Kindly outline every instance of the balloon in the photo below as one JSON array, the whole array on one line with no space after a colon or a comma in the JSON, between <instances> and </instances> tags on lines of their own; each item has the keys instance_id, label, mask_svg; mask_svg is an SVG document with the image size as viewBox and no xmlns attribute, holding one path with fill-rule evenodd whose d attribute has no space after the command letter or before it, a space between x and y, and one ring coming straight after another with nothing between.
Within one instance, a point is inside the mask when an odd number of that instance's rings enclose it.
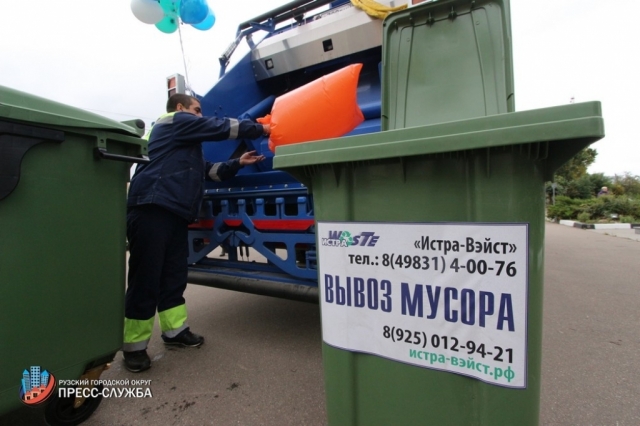
<instances>
[{"instance_id":1,"label":"balloon","mask_svg":"<svg viewBox=\"0 0 640 426\"><path fill-rule=\"evenodd\" d=\"M179 23L177 15L173 14L165 14L164 18L159 22L155 25L158 30L165 33L169 34L175 32L178 28Z\"/></svg>"},{"instance_id":2,"label":"balloon","mask_svg":"<svg viewBox=\"0 0 640 426\"><path fill-rule=\"evenodd\" d=\"M156 24L157 29L165 33L169 34L175 32L178 28L179 23L178 12L180 4L180 0L159 0L160 5L164 11L164 17L161 21Z\"/></svg>"},{"instance_id":3,"label":"balloon","mask_svg":"<svg viewBox=\"0 0 640 426\"><path fill-rule=\"evenodd\" d=\"M180 4L180 17L184 23L191 24L198 24L204 21L208 17L209 8L205 0L182 0Z\"/></svg>"},{"instance_id":4,"label":"balloon","mask_svg":"<svg viewBox=\"0 0 640 426\"><path fill-rule=\"evenodd\" d=\"M155 24L161 21L164 16L164 12L158 1L159 0L131 0L131 9L135 17L142 22L146 24Z\"/></svg>"},{"instance_id":5,"label":"balloon","mask_svg":"<svg viewBox=\"0 0 640 426\"><path fill-rule=\"evenodd\" d=\"M208 13L205 19L201 22L197 24L192 24L193 27L199 30L205 31L208 30L213 27L213 26L215 22L215 16L211 9L209 7L208 12Z\"/></svg>"},{"instance_id":6,"label":"balloon","mask_svg":"<svg viewBox=\"0 0 640 426\"><path fill-rule=\"evenodd\" d=\"M177 16L180 9L180 0L159 0L159 3L165 13L165 15L170 14L176 15Z\"/></svg>"}]
</instances>

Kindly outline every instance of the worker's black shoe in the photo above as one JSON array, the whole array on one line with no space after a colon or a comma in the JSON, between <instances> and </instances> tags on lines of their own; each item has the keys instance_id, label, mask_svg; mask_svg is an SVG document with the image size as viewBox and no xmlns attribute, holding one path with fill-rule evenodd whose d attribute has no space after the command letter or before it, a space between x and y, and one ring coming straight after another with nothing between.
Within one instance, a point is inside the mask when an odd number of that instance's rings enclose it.
<instances>
[{"instance_id":1,"label":"worker's black shoe","mask_svg":"<svg viewBox=\"0 0 640 426\"><path fill-rule=\"evenodd\" d=\"M151 365L151 361L145 349L139 351L123 351L123 354L125 367L128 371L136 373L149 369Z\"/></svg>"},{"instance_id":2,"label":"worker's black shoe","mask_svg":"<svg viewBox=\"0 0 640 426\"><path fill-rule=\"evenodd\" d=\"M201 346L204 342L204 337L193 333L187 328L176 336L172 338L167 337L162 335L163 340L166 345L173 345L185 347L197 347Z\"/></svg>"}]
</instances>

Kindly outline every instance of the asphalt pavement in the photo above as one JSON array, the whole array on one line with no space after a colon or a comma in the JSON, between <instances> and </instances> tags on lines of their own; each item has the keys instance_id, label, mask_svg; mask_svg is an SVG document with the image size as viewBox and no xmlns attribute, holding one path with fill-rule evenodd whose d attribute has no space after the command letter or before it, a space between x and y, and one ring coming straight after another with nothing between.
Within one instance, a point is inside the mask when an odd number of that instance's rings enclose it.
<instances>
[{"instance_id":1,"label":"asphalt pavement","mask_svg":"<svg viewBox=\"0 0 640 426\"><path fill-rule=\"evenodd\" d=\"M153 398L105 398L91 418L83 424L88 426L177 425L326 425L324 398L319 305L189 285L186 295L192 329L206 337L206 343L199 349L174 349L163 346L157 328L148 350L154 364L150 370L137 374L128 373L122 365L120 352L102 379L148 379ZM640 426L640 251L640 235L632 230L585 230L549 223L546 227L544 320L540 425ZM0 425L44 425L41 409L26 407L0 418Z\"/></svg>"},{"instance_id":2,"label":"asphalt pavement","mask_svg":"<svg viewBox=\"0 0 640 426\"><path fill-rule=\"evenodd\" d=\"M545 263L545 281L541 408L541 425L640 426L640 240L634 229L618 230L585 230L552 224L546 226Z\"/></svg>"}]
</instances>

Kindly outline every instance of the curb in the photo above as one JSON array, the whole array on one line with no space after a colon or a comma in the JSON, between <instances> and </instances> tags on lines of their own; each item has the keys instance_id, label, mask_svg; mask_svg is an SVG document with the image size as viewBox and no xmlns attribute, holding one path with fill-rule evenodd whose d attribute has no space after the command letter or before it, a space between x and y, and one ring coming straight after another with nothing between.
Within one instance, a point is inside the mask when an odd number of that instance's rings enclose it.
<instances>
[{"instance_id":1,"label":"curb","mask_svg":"<svg viewBox=\"0 0 640 426\"><path fill-rule=\"evenodd\" d=\"M640 229L640 223L628 224L629 223L601 224L587 224L569 220L560 220L558 224L575 227L581 229L635 229Z\"/></svg>"}]
</instances>

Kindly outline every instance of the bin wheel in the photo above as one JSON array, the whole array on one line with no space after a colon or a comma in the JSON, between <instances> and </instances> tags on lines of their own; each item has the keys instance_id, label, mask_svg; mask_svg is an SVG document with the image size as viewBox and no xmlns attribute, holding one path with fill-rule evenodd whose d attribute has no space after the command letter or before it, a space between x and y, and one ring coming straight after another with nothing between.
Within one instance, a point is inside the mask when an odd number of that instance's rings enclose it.
<instances>
[{"instance_id":1,"label":"bin wheel","mask_svg":"<svg viewBox=\"0 0 640 426\"><path fill-rule=\"evenodd\" d=\"M97 397L88 397L80 407L74 408L75 397L67 397L61 398L54 394L50 402L45 409L45 419L50 426L68 426L79 425L90 417L97 408L101 402L103 385L101 384L94 387L98 390Z\"/></svg>"}]
</instances>

